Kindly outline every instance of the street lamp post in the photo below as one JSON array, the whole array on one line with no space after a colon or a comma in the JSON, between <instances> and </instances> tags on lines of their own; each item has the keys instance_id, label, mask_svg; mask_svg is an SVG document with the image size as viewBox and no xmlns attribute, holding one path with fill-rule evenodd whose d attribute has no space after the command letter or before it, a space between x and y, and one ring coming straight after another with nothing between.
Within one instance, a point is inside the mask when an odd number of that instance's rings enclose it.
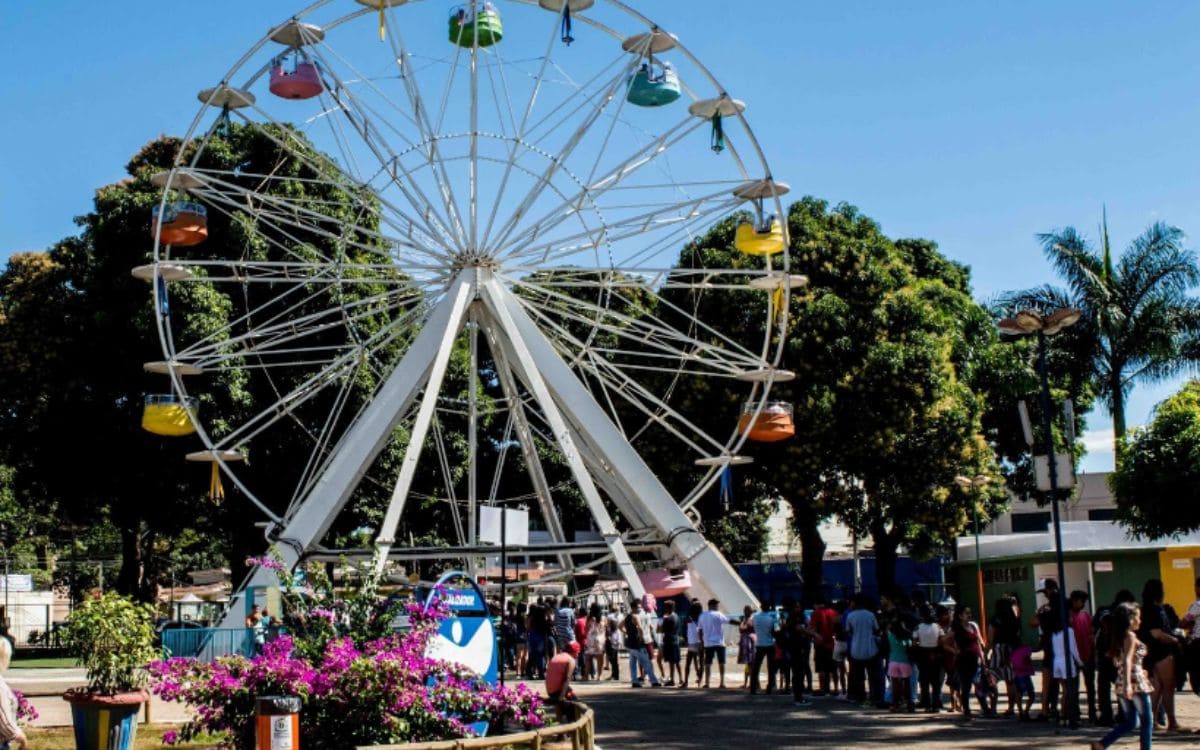
<instances>
[{"instance_id":1,"label":"street lamp post","mask_svg":"<svg viewBox=\"0 0 1200 750\"><path fill-rule=\"evenodd\" d=\"M972 510L975 547L976 571L980 621L985 627L987 622L986 605L984 591L984 583L980 552L980 537L978 499L973 497ZM959 475L955 477L955 482L966 491L971 492L984 486L990 482L990 477L982 474L972 478Z\"/></svg>"},{"instance_id":2,"label":"street lamp post","mask_svg":"<svg viewBox=\"0 0 1200 750\"><path fill-rule=\"evenodd\" d=\"M1062 540L1056 457L1052 434L1051 401L1046 359L1047 351L1047 338L1078 322L1082 314L1078 309L1062 308L1046 316L1030 310L1019 311L1014 317L1001 320L998 325L1001 333L1010 336L1024 336L1036 333L1038 340L1038 367L1040 382L1040 395L1049 479L1049 490L1059 590L1059 626L1064 629L1069 628L1067 593L1064 553ZM1065 660L1068 687L1075 676L1075 667L1069 655ZM1074 704L1068 688L1068 713L1073 712ZM1068 636L1064 633L1064 647L1069 651ZM1074 721L1073 715L1067 720Z\"/></svg>"}]
</instances>

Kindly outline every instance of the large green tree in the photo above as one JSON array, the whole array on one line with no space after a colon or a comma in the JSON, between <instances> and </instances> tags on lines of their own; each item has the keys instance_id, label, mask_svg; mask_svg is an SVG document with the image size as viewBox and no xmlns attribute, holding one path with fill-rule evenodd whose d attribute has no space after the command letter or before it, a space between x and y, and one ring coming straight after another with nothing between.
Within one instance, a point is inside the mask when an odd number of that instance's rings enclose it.
<instances>
[{"instance_id":1,"label":"large green tree","mask_svg":"<svg viewBox=\"0 0 1200 750\"><path fill-rule=\"evenodd\" d=\"M0 384L12 397L0 417L0 456L16 470L16 487L21 496L55 502L58 521L65 527L111 522L121 534L122 561L119 588L149 596L183 540L197 553L195 531L225 555L237 576L247 555L261 552L265 542L254 524L263 517L232 485L224 504L214 506L206 497L206 475L181 457L197 443L150 435L139 428L142 395L166 389L164 378L142 372L143 362L161 359L155 310L146 283L130 277L130 268L148 262L150 213L162 196L149 177L173 163L181 143L164 137L147 145L128 164L130 179L97 190L93 211L79 220L84 231L44 253L14 256L0 282ZM329 217L350 228L364 223L362 201L327 178L319 158L297 159L266 132L234 125L210 140L198 166L223 170L249 185L255 174L272 174L274 179L253 189L280 193L298 204L319 203ZM235 469L262 502L279 514L288 506L313 447L314 433L334 411L335 388L289 411L246 448L247 462ZM256 322L247 309L266 315L272 300L297 283L288 279L236 288L209 283L202 273L197 281L170 286L172 336L184 343L202 338L234 339ZM311 254L357 263L370 246L367 237L295 232L289 245L267 241L249 207L209 215L209 240L179 255L197 261L224 259L267 262ZM192 385L200 401L200 420L218 438L275 402L306 374L299 369L273 368L268 378L232 346L225 367L215 367ZM403 427L396 432L352 502L335 538L376 517L388 494L405 439ZM381 285L354 278L350 283L309 286L300 314L313 309L336 309L378 296ZM353 326L330 327L308 342L315 348L337 346L391 324L392 307L385 301L374 307L357 306ZM375 389L381 368L364 364L343 376L344 413L352 416ZM407 336L397 335L393 346L373 352L383 366L397 359ZM433 503L416 504L414 515L436 515L440 509ZM335 431L345 428L345 421L330 424Z\"/></svg>"},{"instance_id":2,"label":"large green tree","mask_svg":"<svg viewBox=\"0 0 1200 750\"><path fill-rule=\"evenodd\" d=\"M886 588L894 581L896 550L904 544L923 554L945 546L966 524L972 499L952 487L955 474L997 472L982 426L983 402L971 387L971 379L993 366L989 348L996 344L988 314L970 298L966 269L945 259L930 241L893 241L854 207L805 198L789 207L793 271L809 276L809 287L792 295L783 366L796 371L796 380L775 385L771 396L794 404L797 438L779 444L748 444L744 449L756 463L735 470L753 496L779 497L790 503L802 551L802 574L809 596L819 591L825 546L818 529L822 521L835 515L875 542L880 586ZM676 294L674 301L736 340L751 341L764 322L752 313L763 308L762 292ZM679 263L684 266L756 267L758 262L732 250L733 220L686 247ZM702 391L686 390L683 395L695 417L725 428L735 418L743 392L709 382ZM998 490L987 492L986 511L1003 496Z\"/></svg>"},{"instance_id":3,"label":"large green tree","mask_svg":"<svg viewBox=\"0 0 1200 750\"><path fill-rule=\"evenodd\" d=\"M1182 534L1200 529L1200 381L1193 380L1184 385L1181 390L1157 406L1150 424L1127 435L1121 460L1110 479L1118 504L1119 519L1136 533L1152 537Z\"/></svg>"}]
</instances>

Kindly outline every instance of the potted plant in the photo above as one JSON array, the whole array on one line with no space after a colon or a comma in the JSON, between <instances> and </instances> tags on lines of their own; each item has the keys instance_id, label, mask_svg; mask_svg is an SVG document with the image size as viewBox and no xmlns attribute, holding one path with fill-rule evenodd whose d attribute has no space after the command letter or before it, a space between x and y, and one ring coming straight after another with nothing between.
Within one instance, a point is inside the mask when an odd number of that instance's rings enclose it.
<instances>
[{"instance_id":1,"label":"potted plant","mask_svg":"<svg viewBox=\"0 0 1200 750\"><path fill-rule=\"evenodd\" d=\"M89 600L69 615L64 634L67 650L87 669L87 687L69 689L62 698L71 704L76 746L79 750L128 750L132 747L138 710L150 697L143 688L148 678L145 666L158 656L154 646L151 608L110 592Z\"/></svg>"}]
</instances>

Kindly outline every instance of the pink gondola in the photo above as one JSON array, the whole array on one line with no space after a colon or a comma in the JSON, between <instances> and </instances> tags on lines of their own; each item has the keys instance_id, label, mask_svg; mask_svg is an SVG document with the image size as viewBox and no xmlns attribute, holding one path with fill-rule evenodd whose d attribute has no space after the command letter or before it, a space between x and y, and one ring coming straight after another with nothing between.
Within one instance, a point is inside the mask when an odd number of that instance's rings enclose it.
<instances>
[{"instance_id":1,"label":"pink gondola","mask_svg":"<svg viewBox=\"0 0 1200 750\"><path fill-rule=\"evenodd\" d=\"M660 598L670 598L680 594L686 593L692 584L689 571L685 569L675 569L659 568L638 573L639 577L646 592Z\"/></svg>"},{"instance_id":2,"label":"pink gondola","mask_svg":"<svg viewBox=\"0 0 1200 750\"><path fill-rule=\"evenodd\" d=\"M286 71L284 59L279 58L271 68L269 90L274 94L283 98L297 100L309 99L318 95L324 89L320 73L315 63L304 61L297 61L291 72Z\"/></svg>"}]
</instances>

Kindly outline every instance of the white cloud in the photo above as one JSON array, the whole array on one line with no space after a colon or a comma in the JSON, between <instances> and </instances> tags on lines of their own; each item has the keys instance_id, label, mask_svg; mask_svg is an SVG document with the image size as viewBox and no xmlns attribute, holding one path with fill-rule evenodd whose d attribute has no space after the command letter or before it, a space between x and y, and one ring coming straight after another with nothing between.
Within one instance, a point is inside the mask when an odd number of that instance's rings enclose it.
<instances>
[{"instance_id":1,"label":"white cloud","mask_svg":"<svg viewBox=\"0 0 1200 750\"><path fill-rule=\"evenodd\" d=\"M1099 453L1106 452L1111 454L1113 445L1113 431L1111 426L1101 429L1085 431L1082 436L1082 440L1089 456L1093 453Z\"/></svg>"}]
</instances>

